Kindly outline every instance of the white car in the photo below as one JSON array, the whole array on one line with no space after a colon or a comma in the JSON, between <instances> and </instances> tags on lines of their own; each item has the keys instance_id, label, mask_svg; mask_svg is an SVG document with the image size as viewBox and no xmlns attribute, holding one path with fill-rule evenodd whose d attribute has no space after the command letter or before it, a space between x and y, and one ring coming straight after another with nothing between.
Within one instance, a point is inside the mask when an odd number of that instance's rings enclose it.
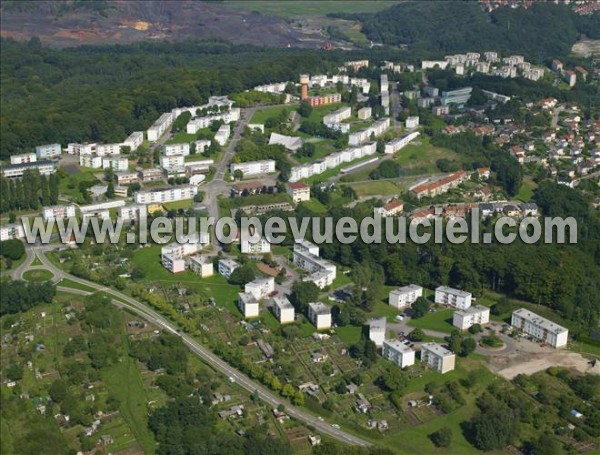
<instances>
[{"instance_id":1,"label":"white car","mask_svg":"<svg viewBox=\"0 0 600 455\"><path fill-rule=\"evenodd\" d=\"M231 375L229 378L230 383L235 383L235 377L234 379Z\"/></svg>"},{"instance_id":2,"label":"white car","mask_svg":"<svg viewBox=\"0 0 600 455\"><path fill-rule=\"evenodd\" d=\"M332 424L331 426L336 429L340 429L340 426L337 424Z\"/></svg>"}]
</instances>

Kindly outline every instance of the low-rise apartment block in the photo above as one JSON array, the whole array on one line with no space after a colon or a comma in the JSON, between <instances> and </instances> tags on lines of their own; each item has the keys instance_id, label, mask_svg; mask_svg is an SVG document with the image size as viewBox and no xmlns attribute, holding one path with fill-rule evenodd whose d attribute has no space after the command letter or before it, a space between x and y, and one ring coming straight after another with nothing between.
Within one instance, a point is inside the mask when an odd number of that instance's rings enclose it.
<instances>
[{"instance_id":1,"label":"low-rise apartment block","mask_svg":"<svg viewBox=\"0 0 600 455\"><path fill-rule=\"evenodd\" d=\"M144 139L144 135L142 131L135 131L128 136L122 144L124 146L129 147L132 152L137 150L138 149L140 145L142 145Z\"/></svg>"},{"instance_id":2,"label":"low-rise apartment block","mask_svg":"<svg viewBox=\"0 0 600 455\"><path fill-rule=\"evenodd\" d=\"M134 183L138 181L138 173L134 172L130 172L124 171L126 172L119 172L115 173L116 181L117 179L117 184L121 186L125 186Z\"/></svg>"},{"instance_id":3,"label":"low-rise apartment block","mask_svg":"<svg viewBox=\"0 0 600 455\"><path fill-rule=\"evenodd\" d=\"M387 154L391 154L395 153L403 148L409 144L413 140L417 138L421 134L417 131L395 139L385 144L384 153Z\"/></svg>"},{"instance_id":4,"label":"low-rise apartment block","mask_svg":"<svg viewBox=\"0 0 600 455\"><path fill-rule=\"evenodd\" d=\"M138 171L139 179L143 182L151 182L163 180L163 174L161 169L155 168L148 169L143 169Z\"/></svg>"},{"instance_id":5,"label":"low-rise apartment block","mask_svg":"<svg viewBox=\"0 0 600 455\"><path fill-rule=\"evenodd\" d=\"M259 161L254 161L239 163L231 163L230 168L231 176L238 170L242 172L244 177L252 175L266 174L270 173L275 172L275 160L263 160Z\"/></svg>"},{"instance_id":6,"label":"low-rise apartment block","mask_svg":"<svg viewBox=\"0 0 600 455\"><path fill-rule=\"evenodd\" d=\"M163 169L168 170L179 168L184 168L185 163L185 159L184 155L164 155L160 157L160 164Z\"/></svg>"},{"instance_id":7,"label":"low-rise apartment block","mask_svg":"<svg viewBox=\"0 0 600 455\"><path fill-rule=\"evenodd\" d=\"M386 331L386 318L384 317L369 319L369 339L374 342L377 347L382 347L385 339Z\"/></svg>"},{"instance_id":8,"label":"low-rise apartment block","mask_svg":"<svg viewBox=\"0 0 600 455\"><path fill-rule=\"evenodd\" d=\"M308 318L318 330L328 329L331 328L331 308L321 302L312 302L308 304Z\"/></svg>"},{"instance_id":9,"label":"low-rise apartment block","mask_svg":"<svg viewBox=\"0 0 600 455\"><path fill-rule=\"evenodd\" d=\"M410 305L415 302L417 298L422 297L423 293L423 289L421 286L410 284L411 285L403 286L395 290L390 292L389 297L389 305L393 307L398 309L402 309Z\"/></svg>"},{"instance_id":10,"label":"low-rise apartment block","mask_svg":"<svg viewBox=\"0 0 600 455\"><path fill-rule=\"evenodd\" d=\"M214 268L212 260L208 256L198 254L194 254L187 258L187 265L191 271L197 274L203 278L213 276L214 272Z\"/></svg>"},{"instance_id":11,"label":"low-rise apartment block","mask_svg":"<svg viewBox=\"0 0 600 455\"><path fill-rule=\"evenodd\" d=\"M240 244L240 250L242 254L265 254L271 252L271 245L269 241L264 237L256 238L248 238L248 235L243 235Z\"/></svg>"},{"instance_id":12,"label":"low-rise apartment block","mask_svg":"<svg viewBox=\"0 0 600 455\"><path fill-rule=\"evenodd\" d=\"M372 117L372 108L370 107L363 107L357 111L357 115L358 119L362 120L366 120Z\"/></svg>"},{"instance_id":13,"label":"low-rise apartment block","mask_svg":"<svg viewBox=\"0 0 600 455\"><path fill-rule=\"evenodd\" d=\"M293 306L286 297L282 296L277 296L273 298L273 303L272 308L274 314L281 324L289 323L293 323L295 320L295 310Z\"/></svg>"},{"instance_id":14,"label":"low-rise apartment block","mask_svg":"<svg viewBox=\"0 0 600 455\"><path fill-rule=\"evenodd\" d=\"M9 178L18 178L22 177L26 170L38 170L41 175L50 175L55 173L57 169L57 166L54 162L46 160L41 160L35 162L16 164L11 164L3 166L1 170L3 176Z\"/></svg>"},{"instance_id":15,"label":"low-rise apartment block","mask_svg":"<svg viewBox=\"0 0 600 455\"><path fill-rule=\"evenodd\" d=\"M409 192L418 199L425 197L434 197L445 193L461 184L469 178L469 174L464 171L458 171L451 174L428 183L423 183L409 188Z\"/></svg>"},{"instance_id":16,"label":"low-rise apartment block","mask_svg":"<svg viewBox=\"0 0 600 455\"><path fill-rule=\"evenodd\" d=\"M475 305L466 309L455 311L453 317L453 325L461 330L465 330L476 324L482 325L489 323L490 309L487 307L479 305Z\"/></svg>"},{"instance_id":17,"label":"low-rise apartment block","mask_svg":"<svg viewBox=\"0 0 600 455\"><path fill-rule=\"evenodd\" d=\"M121 153L121 149L122 143L113 143L111 144L98 144L95 151L97 155L102 157L112 155L118 155Z\"/></svg>"},{"instance_id":18,"label":"low-rise apartment block","mask_svg":"<svg viewBox=\"0 0 600 455\"><path fill-rule=\"evenodd\" d=\"M294 246L294 265L295 265L310 273L309 275L303 278L303 281L310 281L314 283L321 289L330 284L336 279L337 271L335 264L319 257L319 247L303 239L301 242L296 242Z\"/></svg>"},{"instance_id":19,"label":"low-rise apartment block","mask_svg":"<svg viewBox=\"0 0 600 455\"><path fill-rule=\"evenodd\" d=\"M134 202L140 204L162 203L171 202L182 200L191 199L198 193L198 186L182 186L180 187L174 187L162 190L142 191L134 193Z\"/></svg>"},{"instance_id":20,"label":"low-rise apartment block","mask_svg":"<svg viewBox=\"0 0 600 455\"><path fill-rule=\"evenodd\" d=\"M419 125L419 117L417 116L408 116L405 122L406 129L413 129L418 127Z\"/></svg>"},{"instance_id":21,"label":"low-rise apartment block","mask_svg":"<svg viewBox=\"0 0 600 455\"><path fill-rule=\"evenodd\" d=\"M402 368L414 365L415 361L415 351L397 339L383 340L382 356L386 359L391 361L395 364Z\"/></svg>"},{"instance_id":22,"label":"low-rise apartment block","mask_svg":"<svg viewBox=\"0 0 600 455\"><path fill-rule=\"evenodd\" d=\"M110 168L116 172L123 172L127 171L129 167L129 163L128 158L117 155L102 159L102 167L105 169Z\"/></svg>"},{"instance_id":23,"label":"low-rise apartment block","mask_svg":"<svg viewBox=\"0 0 600 455\"><path fill-rule=\"evenodd\" d=\"M423 343L421 347L421 362L427 364L437 371L443 374L455 369L455 354L438 343Z\"/></svg>"},{"instance_id":24,"label":"low-rise apartment block","mask_svg":"<svg viewBox=\"0 0 600 455\"><path fill-rule=\"evenodd\" d=\"M228 258L223 258L218 261L218 273L228 279L230 278L231 274L234 270L240 266L240 264L233 260Z\"/></svg>"},{"instance_id":25,"label":"low-rise apartment block","mask_svg":"<svg viewBox=\"0 0 600 455\"><path fill-rule=\"evenodd\" d=\"M264 299L275 290L275 281L273 277L266 277L264 278L257 278L250 282L245 284L245 288L244 289L245 293L251 294L258 300Z\"/></svg>"},{"instance_id":26,"label":"low-rise apartment block","mask_svg":"<svg viewBox=\"0 0 600 455\"><path fill-rule=\"evenodd\" d=\"M24 153L26 154L21 154L11 155L10 158L10 163L14 165L16 164L17 165L27 163L32 163L37 161L37 155L34 153Z\"/></svg>"},{"instance_id":27,"label":"low-rise apartment block","mask_svg":"<svg viewBox=\"0 0 600 455\"><path fill-rule=\"evenodd\" d=\"M193 241L185 243L180 243L174 242L161 248L161 255L162 265L168 270L173 273L177 273L185 271L187 263L187 256L194 254L209 244L210 241L208 233L202 233Z\"/></svg>"},{"instance_id":28,"label":"low-rise apartment block","mask_svg":"<svg viewBox=\"0 0 600 455\"><path fill-rule=\"evenodd\" d=\"M25 238L25 231L22 223L13 223L4 226L0 226L0 241L3 241L15 239L21 239Z\"/></svg>"},{"instance_id":29,"label":"low-rise apartment block","mask_svg":"<svg viewBox=\"0 0 600 455\"><path fill-rule=\"evenodd\" d=\"M348 142L350 146L356 146L369 141L373 139L382 135L390 126L390 121L389 117L385 117L376 121L374 124L367 128L350 134Z\"/></svg>"},{"instance_id":30,"label":"low-rise apartment block","mask_svg":"<svg viewBox=\"0 0 600 455\"><path fill-rule=\"evenodd\" d=\"M186 156L190 154L190 143L172 143L170 144L166 144L163 149L163 156L168 156L179 155Z\"/></svg>"},{"instance_id":31,"label":"low-rise apartment block","mask_svg":"<svg viewBox=\"0 0 600 455\"><path fill-rule=\"evenodd\" d=\"M297 203L310 200L310 186L304 183L298 182L294 183L289 183L287 189L288 194L291 196L294 203Z\"/></svg>"},{"instance_id":32,"label":"low-rise apartment block","mask_svg":"<svg viewBox=\"0 0 600 455\"><path fill-rule=\"evenodd\" d=\"M35 153L38 159L43 160L54 158L61 155L62 152L61 145L57 143L53 144L49 144L37 146L35 148Z\"/></svg>"},{"instance_id":33,"label":"low-rise apartment block","mask_svg":"<svg viewBox=\"0 0 600 455\"><path fill-rule=\"evenodd\" d=\"M100 156L94 154L92 155L79 155L79 166L96 169L102 168L103 164L103 158Z\"/></svg>"},{"instance_id":34,"label":"low-rise apartment block","mask_svg":"<svg viewBox=\"0 0 600 455\"><path fill-rule=\"evenodd\" d=\"M229 138L231 133L231 129L229 124L223 124L225 125L221 125L221 126L215 134L214 138L217 143L222 146L224 146L227 142Z\"/></svg>"},{"instance_id":35,"label":"low-rise apartment block","mask_svg":"<svg viewBox=\"0 0 600 455\"><path fill-rule=\"evenodd\" d=\"M557 324L530 311L523 308L512 313L511 326L536 339L555 348L566 347L568 339L568 329Z\"/></svg>"},{"instance_id":36,"label":"low-rise apartment block","mask_svg":"<svg viewBox=\"0 0 600 455\"><path fill-rule=\"evenodd\" d=\"M166 133L171 126L174 120L174 114L169 112L161 115L147 131L147 139L152 142L157 141L162 135Z\"/></svg>"},{"instance_id":37,"label":"low-rise apartment block","mask_svg":"<svg viewBox=\"0 0 600 455\"><path fill-rule=\"evenodd\" d=\"M238 293L238 307L245 318L254 318L259 316L259 303L253 294L247 293Z\"/></svg>"},{"instance_id":38,"label":"low-rise apartment block","mask_svg":"<svg viewBox=\"0 0 600 455\"><path fill-rule=\"evenodd\" d=\"M456 308L461 310L465 310L471 306L472 294L468 292L452 288L445 286L439 286L435 291L435 303L439 304L448 305Z\"/></svg>"},{"instance_id":39,"label":"low-rise apartment block","mask_svg":"<svg viewBox=\"0 0 600 455\"><path fill-rule=\"evenodd\" d=\"M119 208L119 218L125 221L138 220L140 216L140 211L142 210L146 211L146 206L141 204L130 204Z\"/></svg>"},{"instance_id":40,"label":"low-rise apartment block","mask_svg":"<svg viewBox=\"0 0 600 455\"><path fill-rule=\"evenodd\" d=\"M45 221L48 221L52 219L62 219L74 217L76 216L76 209L75 205L59 205L43 207L42 210L42 216Z\"/></svg>"}]
</instances>

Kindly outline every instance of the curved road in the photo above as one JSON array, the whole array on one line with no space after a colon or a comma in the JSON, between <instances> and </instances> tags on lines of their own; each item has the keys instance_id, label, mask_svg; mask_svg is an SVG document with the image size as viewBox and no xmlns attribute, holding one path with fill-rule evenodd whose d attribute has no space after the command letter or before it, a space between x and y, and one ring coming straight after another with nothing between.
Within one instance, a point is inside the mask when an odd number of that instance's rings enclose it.
<instances>
[{"instance_id":1,"label":"curved road","mask_svg":"<svg viewBox=\"0 0 600 455\"><path fill-rule=\"evenodd\" d=\"M29 266L35 257L39 258L45 268L54 274L54 282L64 278L106 293L114 297L113 302L117 306L127 308L149 322L161 327L165 330L180 337L184 343L193 353L224 374L229 377L249 392L257 392L260 398L274 407L281 405L285 406L287 414L296 419L314 427L318 431L345 443L354 445L365 446L371 445L370 443L345 431L338 429L297 407L293 406L225 362L209 350L201 345L191 337L178 331L176 327L162 316L138 301L126 295L112 289L74 276L63 271L54 265L44 254L50 247L37 247L27 248L27 259L21 266L13 271L13 276L20 279L23 273ZM58 287L62 291L85 295L90 294L89 292L65 287Z\"/></svg>"}]
</instances>

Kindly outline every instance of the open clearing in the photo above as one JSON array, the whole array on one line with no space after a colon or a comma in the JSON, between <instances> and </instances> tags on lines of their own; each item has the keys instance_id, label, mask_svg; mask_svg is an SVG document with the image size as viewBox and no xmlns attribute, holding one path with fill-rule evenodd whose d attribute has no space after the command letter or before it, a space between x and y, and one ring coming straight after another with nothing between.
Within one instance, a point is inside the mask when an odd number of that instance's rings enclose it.
<instances>
[{"instance_id":1,"label":"open clearing","mask_svg":"<svg viewBox=\"0 0 600 455\"><path fill-rule=\"evenodd\" d=\"M337 0L292 0L280 1L248 0L223 1L224 6L239 8L255 11L265 14L283 17L312 16L316 16L339 12L350 13L357 13L366 12L371 13L380 11L393 5L399 2L386 0L381 1L369 0L360 0L345 2L341 2Z\"/></svg>"}]
</instances>

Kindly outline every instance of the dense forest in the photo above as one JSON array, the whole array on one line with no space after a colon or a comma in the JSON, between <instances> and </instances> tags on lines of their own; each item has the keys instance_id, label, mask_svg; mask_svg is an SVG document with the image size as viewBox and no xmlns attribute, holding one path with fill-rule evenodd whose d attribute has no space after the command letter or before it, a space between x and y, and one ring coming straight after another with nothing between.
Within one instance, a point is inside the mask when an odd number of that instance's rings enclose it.
<instances>
[{"instance_id":1,"label":"dense forest","mask_svg":"<svg viewBox=\"0 0 600 455\"><path fill-rule=\"evenodd\" d=\"M488 14L483 11L478 2L445 2L442 8L438 2L402 2L373 15L350 15L350 18L362 20L363 24L362 31L373 41L391 45L408 45L410 49L444 53L456 52L492 50L524 54L534 62L540 63L545 59L568 54L575 41L582 35L592 38L600 38L600 14L589 16L576 15L567 7L547 3L543 4L535 3L528 9L499 8Z\"/></svg>"},{"instance_id":2,"label":"dense forest","mask_svg":"<svg viewBox=\"0 0 600 455\"><path fill-rule=\"evenodd\" d=\"M0 158L32 149L36 145L55 142L63 143L82 141L121 142L133 131L147 129L160 114L176 107L202 104L211 95L230 94L273 81L296 80L300 72L321 72L334 67L341 54L313 51L263 49L249 46L235 46L220 42L142 43L125 46L86 46L62 50L43 48L37 38L24 43L3 39L0 43L2 47L2 58L0 63L2 96L1 103L0 132L2 139L0 146Z\"/></svg>"}]
</instances>

